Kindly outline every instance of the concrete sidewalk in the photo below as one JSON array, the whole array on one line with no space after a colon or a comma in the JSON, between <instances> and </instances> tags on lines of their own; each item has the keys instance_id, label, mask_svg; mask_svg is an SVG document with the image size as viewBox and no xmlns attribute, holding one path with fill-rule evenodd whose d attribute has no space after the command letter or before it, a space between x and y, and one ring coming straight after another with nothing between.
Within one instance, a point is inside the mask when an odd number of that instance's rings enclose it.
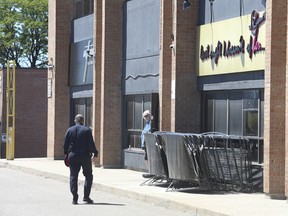
<instances>
[{"instance_id":1,"label":"concrete sidewalk","mask_svg":"<svg viewBox=\"0 0 288 216\"><path fill-rule=\"evenodd\" d=\"M141 172L124 169L105 169L93 167L94 180L93 189L99 190L151 203L157 205L189 212L193 215L205 216L210 215L233 215L242 216L246 215L253 216L288 216L288 205L287 200L272 200L263 193L254 193L250 194L240 193L210 193L206 191L192 190L182 192L170 191L166 192L166 187L152 186L145 185L140 187L140 184L144 182ZM44 158L32 158L27 159L18 159L12 160L0 159L0 166L9 168L44 177L67 182L69 181L69 169L64 164L62 160L52 160ZM92 192L91 197L97 200L97 192ZM81 173L79 176L80 181L85 180Z\"/></svg>"}]
</instances>

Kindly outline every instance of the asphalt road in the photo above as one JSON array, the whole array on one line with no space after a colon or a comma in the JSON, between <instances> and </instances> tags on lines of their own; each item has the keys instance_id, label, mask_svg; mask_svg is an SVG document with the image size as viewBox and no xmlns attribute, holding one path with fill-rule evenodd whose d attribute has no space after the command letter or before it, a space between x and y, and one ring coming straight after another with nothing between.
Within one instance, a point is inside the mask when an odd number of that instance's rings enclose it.
<instances>
[{"instance_id":1,"label":"asphalt road","mask_svg":"<svg viewBox=\"0 0 288 216\"><path fill-rule=\"evenodd\" d=\"M192 215L187 212L176 211L140 201L99 191L92 189L91 196L95 203L90 205L83 202L82 203L83 185L78 186L79 196L78 205L71 205L72 197L69 190L69 184L67 183L43 177L25 173L18 171L9 169L2 167L0 170L0 216L75 216L84 216L88 215L107 216L163 216L185 216Z\"/></svg>"}]
</instances>

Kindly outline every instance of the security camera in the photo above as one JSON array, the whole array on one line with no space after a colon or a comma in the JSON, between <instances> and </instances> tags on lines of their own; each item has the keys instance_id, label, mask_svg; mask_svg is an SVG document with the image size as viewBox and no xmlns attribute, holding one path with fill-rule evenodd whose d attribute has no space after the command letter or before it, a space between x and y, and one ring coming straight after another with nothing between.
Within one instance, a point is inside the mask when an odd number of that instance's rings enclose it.
<instances>
[{"instance_id":1,"label":"security camera","mask_svg":"<svg viewBox=\"0 0 288 216\"><path fill-rule=\"evenodd\" d=\"M171 44L170 47L170 49L173 49L174 48L174 44Z\"/></svg>"},{"instance_id":2,"label":"security camera","mask_svg":"<svg viewBox=\"0 0 288 216\"><path fill-rule=\"evenodd\" d=\"M51 70L55 67L54 66L53 64L48 64L48 69Z\"/></svg>"}]
</instances>

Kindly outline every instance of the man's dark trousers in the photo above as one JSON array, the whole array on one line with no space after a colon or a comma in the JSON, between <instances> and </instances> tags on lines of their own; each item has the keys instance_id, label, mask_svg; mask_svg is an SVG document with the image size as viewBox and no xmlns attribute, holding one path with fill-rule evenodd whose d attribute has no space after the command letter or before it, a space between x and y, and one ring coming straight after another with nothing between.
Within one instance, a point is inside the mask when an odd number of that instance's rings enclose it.
<instances>
[{"instance_id":1,"label":"man's dark trousers","mask_svg":"<svg viewBox=\"0 0 288 216\"><path fill-rule=\"evenodd\" d=\"M77 199L78 197L78 175L81 168L82 166L83 174L85 176L84 193L84 198L89 198L91 190L93 179L92 168L91 157L89 153L74 153L70 152L69 154L70 182L70 190L73 195L73 198Z\"/></svg>"}]
</instances>

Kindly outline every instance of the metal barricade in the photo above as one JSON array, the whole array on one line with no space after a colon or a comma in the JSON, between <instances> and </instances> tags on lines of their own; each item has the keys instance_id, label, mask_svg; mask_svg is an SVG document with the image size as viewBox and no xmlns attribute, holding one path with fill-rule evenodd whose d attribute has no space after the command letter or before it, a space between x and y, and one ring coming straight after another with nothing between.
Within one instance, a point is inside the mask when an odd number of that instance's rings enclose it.
<instances>
[{"instance_id":1,"label":"metal barricade","mask_svg":"<svg viewBox=\"0 0 288 216\"><path fill-rule=\"evenodd\" d=\"M171 182L167 189L172 188L177 189L177 184L180 183L181 187L198 187L211 190L225 190L244 191L251 192L253 189L253 177L252 154L252 146L247 138L242 136L230 136L225 134L217 133L194 134L190 133L156 132L153 134L145 134L147 152L150 165L150 173L156 176L161 176Z\"/></svg>"}]
</instances>

